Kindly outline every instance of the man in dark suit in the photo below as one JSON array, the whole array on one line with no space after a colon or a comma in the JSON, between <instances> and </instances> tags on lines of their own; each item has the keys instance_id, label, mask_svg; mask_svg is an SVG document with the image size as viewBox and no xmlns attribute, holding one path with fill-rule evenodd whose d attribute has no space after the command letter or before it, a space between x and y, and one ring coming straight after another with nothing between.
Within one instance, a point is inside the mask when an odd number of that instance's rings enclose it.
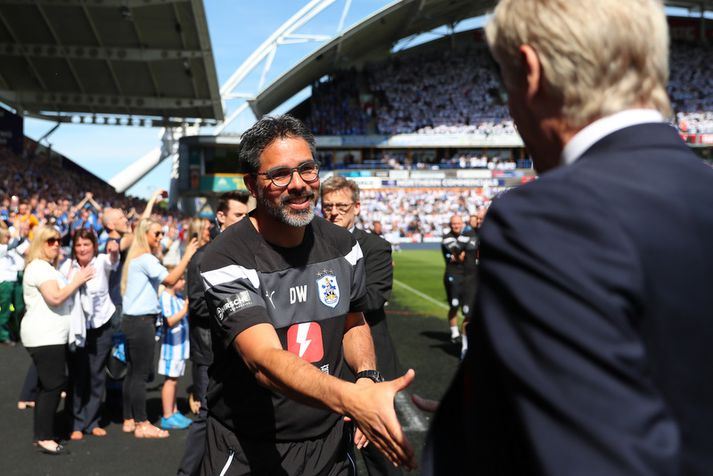
<instances>
[{"instance_id":1,"label":"man in dark suit","mask_svg":"<svg viewBox=\"0 0 713 476\"><path fill-rule=\"evenodd\" d=\"M401 375L398 359L388 328L384 308L391 295L393 276L393 269L390 243L373 233L368 233L355 226L356 219L360 212L359 189L355 182L340 176L334 176L321 183L321 204L324 216L327 220L351 231L361 248L365 258L367 305L364 312L365 318L370 327L377 360L377 368L386 380L391 380ZM369 444L362 452L366 466L370 475L395 475L402 474L401 470L395 467L373 446ZM354 374L345 376L354 381Z\"/></svg>"},{"instance_id":2,"label":"man in dark suit","mask_svg":"<svg viewBox=\"0 0 713 476\"><path fill-rule=\"evenodd\" d=\"M424 474L603 475L701 475L713 473L713 383L709 377L713 353L713 171L694 155L664 120L671 112L665 88L668 72L668 35L664 9L658 0L501 0L486 29L489 46L501 69L512 115L540 175L539 180L506 193L494 202L481 229L480 282L472 325L468 327L470 349L434 419L424 457Z\"/></svg>"}]
</instances>

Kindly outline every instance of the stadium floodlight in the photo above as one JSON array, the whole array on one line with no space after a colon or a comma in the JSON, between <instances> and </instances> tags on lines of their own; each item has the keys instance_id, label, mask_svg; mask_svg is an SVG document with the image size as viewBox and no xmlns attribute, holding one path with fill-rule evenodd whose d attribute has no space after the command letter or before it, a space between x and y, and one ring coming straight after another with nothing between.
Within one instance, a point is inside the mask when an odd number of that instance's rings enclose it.
<instances>
[{"instance_id":1,"label":"stadium floodlight","mask_svg":"<svg viewBox=\"0 0 713 476\"><path fill-rule=\"evenodd\" d=\"M297 33L298 30L307 24L326 9L334 4L338 0L311 0L279 27L243 62L220 88L220 94L225 118L221 123L213 124L212 135L219 135L249 108L249 101L253 101L265 84L279 46L312 42L324 43L334 37L327 35ZM109 183L119 192L123 192L130 188L164 160L170 157L173 161L177 161L177 148L179 139L189 130L198 133L200 125L210 125L207 121L197 123L190 126L184 121L182 127L165 127L161 132L163 146L148 153L111 179ZM262 64L263 66L258 84L257 91L236 91L242 82ZM351 0L345 0L336 34L340 34L351 6ZM227 102L242 101L228 114Z\"/></svg>"}]
</instances>

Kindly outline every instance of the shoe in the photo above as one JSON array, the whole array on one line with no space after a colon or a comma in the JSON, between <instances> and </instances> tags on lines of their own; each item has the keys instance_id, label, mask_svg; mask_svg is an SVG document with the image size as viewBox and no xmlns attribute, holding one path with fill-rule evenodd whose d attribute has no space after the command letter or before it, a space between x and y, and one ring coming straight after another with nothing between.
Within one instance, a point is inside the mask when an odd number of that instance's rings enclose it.
<instances>
[{"instance_id":1,"label":"shoe","mask_svg":"<svg viewBox=\"0 0 713 476\"><path fill-rule=\"evenodd\" d=\"M160 423L161 428L166 429L185 429L189 427L192 422L191 420L185 417L178 412L176 412L168 418L162 417Z\"/></svg>"},{"instance_id":2,"label":"shoe","mask_svg":"<svg viewBox=\"0 0 713 476\"><path fill-rule=\"evenodd\" d=\"M77 430L76 430L72 432L70 436L70 440L74 441L78 441L83 439L84 436L82 432Z\"/></svg>"},{"instance_id":3,"label":"shoe","mask_svg":"<svg viewBox=\"0 0 713 476\"><path fill-rule=\"evenodd\" d=\"M179 412L176 412L175 416L181 421L189 425L193 423L193 420L189 418L183 414Z\"/></svg>"},{"instance_id":4,"label":"shoe","mask_svg":"<svg viewBox=\"0 0 713 476\"><path fill-rule=\"evenodd\" d=\"M39 452L45 454L55 456L64 455L71 454L65 447L58 443L54 448L55 449L45 447L41 445L37 442L33 443L37 448Z\"/></svg>"},{"instance_id":5,"label":"shoe","mask_svg":"<svg viewBox=\"0 0 713 476\"><path fill-rule=\"evenodd\" d=\"M451 340L451 343L456 344L460 344L461 342L461 336L459 335L457 336L452 336L450 340Z\"/></svg>"},{"instance_id":6,"label":"shoe","mask_svg":"<svg viewBox=\"0 0 713 476\"><path fill-rule=\"evenodd\" d=\"M5 341L0 341L0 346L9 347L15 347L16 345L17 344L13 341L11 340L7 340Z\"/></svg>"}]
</instances>

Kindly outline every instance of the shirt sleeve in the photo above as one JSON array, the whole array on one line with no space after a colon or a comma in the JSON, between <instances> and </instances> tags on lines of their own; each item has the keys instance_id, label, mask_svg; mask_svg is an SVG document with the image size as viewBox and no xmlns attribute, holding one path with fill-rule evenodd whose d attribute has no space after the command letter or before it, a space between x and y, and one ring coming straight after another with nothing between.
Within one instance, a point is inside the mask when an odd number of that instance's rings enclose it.
<instances>
[{"instance_id":1,"label":"shirt sleeve","mask_svg":"<svg viewBox=\"0 0 713 476\"><path fill-rule=\"evenodd\" d=\"M151 279L156 279L160 282L164 282L163 281L169 273L167 269L163 266L155 256L149 254L149 255L141 260L141 265L143 270L147 276Z\"/></svg>"},{"instance_id":2,"label":"shirt sleeve","mask_svg":"<svg viewBox=\"0 0 713 476\"><path fill-rule=\"evenodd\" d=\"M211 265L217 261L207 252L201 265L201 274L205 291L205 299L212 322L211 328L217 331L217 336L224 347L228 347L239 333L252 326L263 323L271 323L260 290L260 283L256 270L247 268L236 264L229 264L216 267Z\"/></svg>"},{"instance_id":3,"label":"shirt sleeve","mask_svg":"<svg viewBox=\"0 0 713 476\"><path fill-rule=\"evenodd\" d=\"M40 259L35 259L27 268L24 276L23 281L32 286L39 287L46 282L53 280L58 280L58 271L51 266L48 262Z\"/></svg>"}]
</instances>

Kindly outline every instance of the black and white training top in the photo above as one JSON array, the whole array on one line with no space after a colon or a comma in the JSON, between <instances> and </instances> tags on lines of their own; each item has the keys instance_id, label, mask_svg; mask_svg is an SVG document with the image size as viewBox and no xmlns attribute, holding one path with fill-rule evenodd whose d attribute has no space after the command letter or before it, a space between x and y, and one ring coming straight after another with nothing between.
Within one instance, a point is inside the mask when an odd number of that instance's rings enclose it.
<instances>
[{"instance_id":1,"label":"black and white training top","mask_svg":"<svg viewBox=\"0 0 713 476\"><path fill-rule=\"evenodd\" d=\"M255 324L268 323L273 325L284 349L297 355L329 375L340 376L344 365L342 346L346 313L362 311L366 303L364 261L361 249L350 232L316 216L306 228L303 244L292 248L283 248L268 243L255 229L250 219L242 220L224 231L206 248L201 265L201 273L206 291L205 296L211 316L211 327L215 359L210 371L208 398L209 414L240 436L281 441L298 441L319 437L331 429L341 417L328 410L307 406L260 386L231 343L239 333Z\"/></svg>"}]
</instances>

